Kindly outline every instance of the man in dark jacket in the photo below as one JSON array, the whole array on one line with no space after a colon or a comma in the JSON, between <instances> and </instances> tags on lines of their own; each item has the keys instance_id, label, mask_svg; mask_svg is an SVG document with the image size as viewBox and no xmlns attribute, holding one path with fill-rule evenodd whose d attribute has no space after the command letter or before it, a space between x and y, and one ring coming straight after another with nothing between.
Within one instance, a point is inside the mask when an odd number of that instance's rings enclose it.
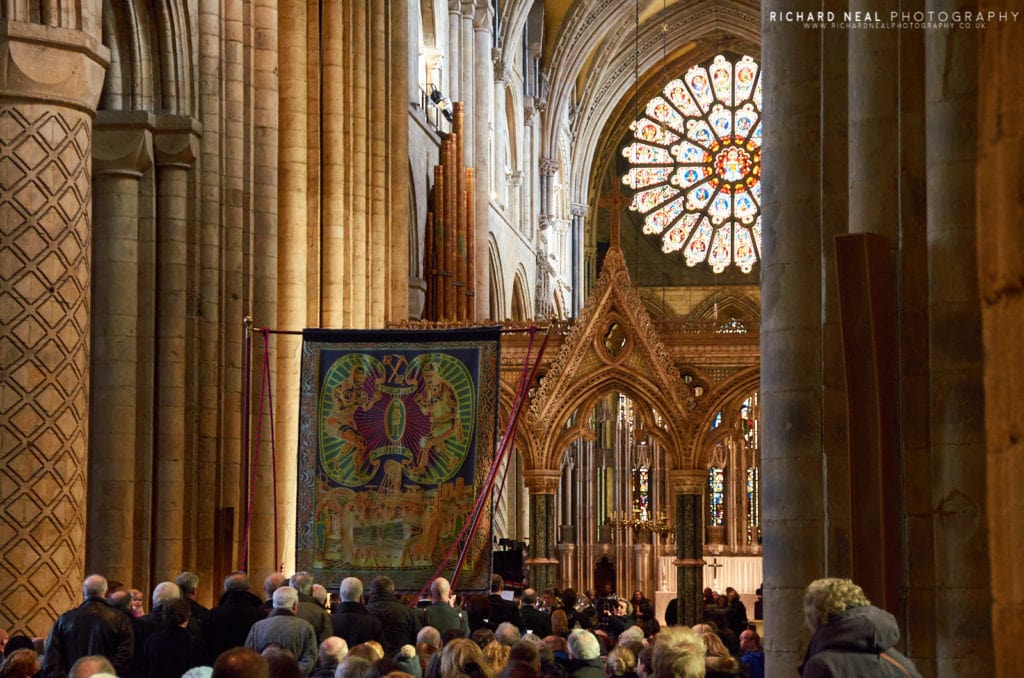
<instances>
[{"instance_id":1,"label":"man in dark jacket","mask_svg":"<svg viewBox=\"0 0 1024 678\"><path fill-rule=\"evenodd\" d=\"M331 616L331 624L334 635L345 640L350 648L371 640L381 642L382 628L380 620L375 616L369 613L361 601L363 590L363 584L358 578L350 577L342 581L339 588L340 602L336 612Z\"/></svg>"},{"instance_id":2,"label":"man in dark jacket","mask_svg":"<svg viewBox=\"0 0 1024 678\"><path fill-rule=\"evenodd\" d=\"M524 624L519 610L513 602L502 597L501 593L505 587L501 575L493 574L491 578L491 594L487 597L491 607L489 622L495 628L503 622L509 622L515 625L522 634L524 630Z\"/></svg>"},{"instance_id":3,"label":"man in dark jacket","mask_svg":"<svg viewBox=\"0 0 1024 678\"><path fill-rule=\"evenodd\" d=\"M169 601L162 606L165 629L152 635L147 639L144 650L144 665L147 678L178 678L191 668L208 664L206 646L202 639L194 636L188 629L188 623L192 608L186 598L177 598Z\"/></svg>"},{"instance_id":4,"label":"man in dark jacket","mask_svg":"<svg viewBox=\"0 0 1024 678\"><path fill-rule=\"evenodd\" d=\"M889 613L870 604L861 588L848 579L827 578L814 581L807 588L804 599L805 622L813 633L800 672L804 678L825 678L831 676L871 676L901 678L920 675L911 661L893 648L900 638L896 619Z\"/></svg>"},{"instance_id":5,"label":"man in dark jacket","mask_svg":"<svg viewBox=\"0 0 1024 678\"><path fill-rule=\"evenodd\" d=\"M181 596L187 600L190 606L189 629L194 636L202 636L202 625L208 617L210 610L199 603L196 598L199 582L199 576L191 572L186 571L181 573L176 577L175 582L180 588Z\"/></svg>"},{"instance_id":6,"label":"man in dark jacket","mask_svg":"<svg viewBox=\"0 0 1024 678\"><path fill-rule=\"evenodd\" d=\"M250 585L247 575L243 572L234 572L225 579L223 592L216 607L211 610L203 626L203 634L211 664L224 652L235 647L242 647L253 624L266 617L260 598L250 591Z\"/></svg>"},{"instance_id":7,"label":"man in dark jacket","mask_svg":"<svg viewBox=\"0 0 1024 678\"><path fill-rule=\"evenodd\" d=\"M383 633L381 640L386 657L392 657L404 644L415 645L417 633L421 626L420 615L415 609L401 604L394 595L394 581L383 575L373 579L366 609L381 621Z\"/></svg>"},{"instance_id":8,"label":"man in dark jacket","mask_svg":"<svg viewBox=\"0 0 1024 678\"><path fill-rule=\"evenodd\" d=\"M521 629L524 632L531 632L541 638L551 635L550 614L541 611L536 607L537 601L537 596L535 591L531 588L527 588L522 592L520 613L525 628Z\"/></svg>"},{"instance_id":9,"label":"man in dark jacket","mask_svg":"<svg viewBox=\"0 0 1024 678\"><path fill-rule=\"evenodd\" d=\"M130 619L121 612L111 607L105 600L108 585L106 579L99 575L90 575L83 582L83 602L80 606L61 615L52 627L46 643L41 673L46 678L64 678L75 661L83 656L102 655L112 662L120 675L126 671L131 661L133 650L133 633Z\"/></svg>"},{"instance_id":10,"label":"man in dark jacket","mask_svg":"<svg viewBox=\"0 0 1024 678\"><path fill-rule=\"evenodd\" d=\"M442 635L447 631L453 629L458 630L463 637L469 637L470 631L466 612L451 605L450 598L450 584L448 580L442 577L438 577L431 582L430 589L431 604L422 610L424 623L434 628Z\"/></svg>"}]
</instances>

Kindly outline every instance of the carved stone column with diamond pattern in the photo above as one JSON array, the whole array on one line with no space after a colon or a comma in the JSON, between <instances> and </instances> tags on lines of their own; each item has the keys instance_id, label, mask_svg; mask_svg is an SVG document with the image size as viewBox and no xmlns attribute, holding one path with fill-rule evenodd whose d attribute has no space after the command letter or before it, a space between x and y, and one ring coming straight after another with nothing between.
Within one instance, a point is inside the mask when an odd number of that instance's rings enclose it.
<instances>
[{"instance_id":1,"label":"carved stone column with diamond pattern","mask_svg":"<svg viewBox=\"0 0 1024 678\"><path fill-rule=\"evenodd\" d=\"M56 616L79 603L84 570L89 402L91 167L92 123L107 61L107 50L97 40L81 31L16 22L7 13L0 25L5 37L0 43L0 160L5 180L0 190L0 413L0 607L0 625L31 635L45 635Z\"/></svg>"},{"instance_id":2,"label":"carved stone column with diamond pattern","mask_svg":"<svg viewBox=\"0 0 1024 678\"><path fill-rule=\"evenodd\" d=\"M524 482L529 492L530 528L529 556L525 562L528 570L528 578L530 586L539 592L552 587L557 583L558 567L559 563L555 546L555 496L559 482L559 470L538 469L523 472Z\"/></svg>"},{"instance_id":3,"label":"carved stone column with diamond pattern","mask_svg":"<svg viewBox=\"0 0 1024 678\"><path fill-rule=\"evenodd\" d=\"M675 501L676 551L678 614L678 623L688 626L701 622L702 612L703 568L703 494L706 477L702 470L679 470L668 473Z\"/></svg>"}]
</instances>

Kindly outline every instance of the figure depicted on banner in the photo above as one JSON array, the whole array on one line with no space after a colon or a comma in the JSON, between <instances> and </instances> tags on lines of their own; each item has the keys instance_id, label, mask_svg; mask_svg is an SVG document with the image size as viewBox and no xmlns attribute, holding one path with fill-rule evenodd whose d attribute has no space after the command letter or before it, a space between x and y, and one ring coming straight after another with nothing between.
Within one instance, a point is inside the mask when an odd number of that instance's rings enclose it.
<instances>
[{"instance_id":1,"label":"figure depicted on banner","mask_svg":"<svg viewBox=\"0 0 1024 678\"><path fill-rule=\"evenodd\" d=\"M415 397L415 401L423 414L428 416L430 420L429 433L421 438L418 456L415 462L415 470L423 470L430 459L430 452L435 451L439 454L444 452L444 442L453 437L460 443L464 441L462 425L458 415L458 401L454 390L450 383L444 379L433 362L426 362L421 369L423 388Z\"/></svg>"},{"instance_id":2,"label":"figure depicted on banner","mask_svg":"<svg viewBox=\"0 0 1024 678\"><path fill-rule=\"evenodd\" d=\"M367 378L366 369L361 365L357 364L352 367L351 375L331 390L334 408L331 416L327 421L328 425L337 425L337 437L351 445L356 461L356 468L368 471L369 463L365 442L355 425L355 413L360 410L365 411L370 409L381 399L381 393L377 391L370 393L365 388Z\"/></svg>"}]
</instances>

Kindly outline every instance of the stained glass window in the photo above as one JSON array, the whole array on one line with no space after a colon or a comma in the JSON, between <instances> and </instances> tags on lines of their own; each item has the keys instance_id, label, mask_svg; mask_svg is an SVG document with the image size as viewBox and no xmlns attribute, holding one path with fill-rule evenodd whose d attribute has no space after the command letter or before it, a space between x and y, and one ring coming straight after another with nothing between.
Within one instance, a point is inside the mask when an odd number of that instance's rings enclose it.
<instances>
[{"instance_id":1,"label":"stained glass window","mask_svg":"<svg viewBox=\"0 0 1024 678\"><path fill-rule=\"evenodd\" d=\"M760 201L761 123L761 66L751 57L719 56L689 69L683 78L668 82L660 95L647 102L645 115L631 124L634 140L621 151L632 166L621 180L635 191L630 209L644 215L643 233L661 236L663 253L681 251L688 267L706 262L716 274L733 264L748 274L759 258L761 249Z\"/></svg>"},{"instance_id":2,"label":"stained glass window","mask_svg":"<svg viewBox=\"0 0 1024 678\"><path fill-rule=\"evenodd\" d=\"M725 486L724 469L720 467L711 467L708 471L709 521L709 526L724 526L724 490Z\"/></svg>"},{"instance_id":3,"label":"stained glass window","mask_svg":"<svg viewBox=\"0 0 1024 678\"><path fill-rule=\"evenodd\" d=\"M760 517L760 477L759 468L755 466L747 469L746 487L747 503L746 528L746 544L751 545L760 543L761 534Z\"/></svg>"},{"instance_id":4,"label":"stained glass window","mask_svg":"<svg viewBox=\"0 0 1024 678\"><path fill-rule=\"evenodd\" d=\"M638 516L640 520L648 520L650 517L650 488L649 484L650 476L649 468L645 466L641 466L633 469L634 482L633 505L635 511L638 511Z\"/></svg>"}]
</instances>

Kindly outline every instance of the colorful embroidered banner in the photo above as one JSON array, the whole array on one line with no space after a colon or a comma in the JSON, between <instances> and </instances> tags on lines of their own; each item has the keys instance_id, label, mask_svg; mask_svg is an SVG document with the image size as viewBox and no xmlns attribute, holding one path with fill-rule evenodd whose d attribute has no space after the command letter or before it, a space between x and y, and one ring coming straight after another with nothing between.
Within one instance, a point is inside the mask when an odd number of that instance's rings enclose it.
<instances>
[{"instance_id":1,"label":"colorful embroidered banner","mask_svg":"<svg viewBox=\"0 0 1024 678\"><path fill-rule=\"evenodd\" d=\"M319 582L331 588L350 575L368 582L380 573L392 577L398 591L419 592L449 552L468 519L492 461L495 441L500 333L498 328L435 330L350 331L304 330L302 354L297 513L297 568L310 571ZM485 589L489 583L491 531L490 501L486 505L459 579L460 589ZM445 575L450 577L454 559L445 564Z\"/></svg>"}]
</instances>

